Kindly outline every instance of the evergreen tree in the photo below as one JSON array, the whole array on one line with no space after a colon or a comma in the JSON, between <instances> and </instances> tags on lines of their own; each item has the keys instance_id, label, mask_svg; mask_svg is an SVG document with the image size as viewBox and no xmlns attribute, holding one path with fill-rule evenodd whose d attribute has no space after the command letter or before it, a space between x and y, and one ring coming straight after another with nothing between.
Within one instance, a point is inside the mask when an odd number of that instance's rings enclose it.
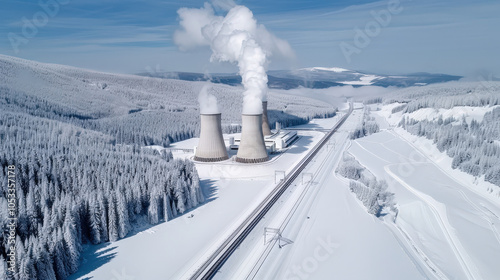
<instances>
[{"instance_id":1,"label":"evergreen tree","mask_svg":"<svg viewBox=\"0 0 500 280\"><path fill-rule=\"evenodd\" d=\"M128 234L130 227L130 223L129 212L126 201L125 196L123 192L119 191L118 187L115 194L117 198L117 212L118 216L119 232L119 238L123 238L124 237Z\"/></svg>"},{"instance_id":2,"label":"evergreen tree","mask_svg":"<svg viewBox=\"0 0 500 280\"><path fill-rule=\"evenodd\" d=\"M114 192L112 192L109 200L108 201L108 231L109 239L110 241L114 241L118 240L119 236L118 221L118 215L116 209L116 198Z\"/></svg>"},{"instance_id":3,"label":"evergreen tree","mask_svg":"<svg viewBox=\"0 0 500 280\"><path fill-rule=\"evenodd\" d=\"M71 206L67 205L65 217L63 227L63 236L69 258L67 261L69 265L69 269L68 271L70 274L75 272L78 268L81 248L80 247L80 241L78 240L78 236L76 226L77 226L75 220L73 212L71 210Z\"/></svg>"}]
</instances>

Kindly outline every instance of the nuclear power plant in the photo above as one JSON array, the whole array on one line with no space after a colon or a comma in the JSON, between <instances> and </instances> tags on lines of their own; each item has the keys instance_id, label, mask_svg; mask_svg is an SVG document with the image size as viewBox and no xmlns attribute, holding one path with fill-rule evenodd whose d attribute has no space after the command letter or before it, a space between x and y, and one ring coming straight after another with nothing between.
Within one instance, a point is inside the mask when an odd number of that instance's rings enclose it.
<instances>
[{"instance_id":1,"label":"nuclear power plant","mask_svg":"<svg viewBox=\"0 0 500 280\"><path fill-rule=\"evenodd\" d=\"M263 131L263 115L261 114L250 115L245 113L242 117L242 128L240 144L238 150L236 157L236 161L242 163L258 163L268 161L269 158L267 152L264 140Z\"/></svg>"},{"instance_id":2,"label":"nuclear power plant","mask_svg":"<svg viewBox=\"0 0 500 280\"><path fill-rule=\"evenodd\" d=\"M263 101L262 104L263 110L262 123L262 127L263 135L265 136L272 135L272 133L269 126L267 112L267 105L268 105L267 101Z\"/></svg>"},{"instance_id":3,"label":"nuclear power plant","mask_svg":"<svg viewBox=\"0 0 500 280\"><path fill-rule=\"evenodd\" d=\"M232 137L228 138L228 143L229 149L233 155L236 151L235 161L241 163L259 163L269 161L269 155L279 150L283 150L293 144L298 138L297 132L288 130L281 132L281 125L277 123L276 128L278 129L273 133L270 129L267 114L267 100L262 103L263 114L242 114L242 121L241 136L236 138ZM201 129L199 143L195 150L194 160L204 162L215 162L227 160L229 156L223 136L221 126L221 113L203 113L200 115L201 123Z\"/></svg>"},{"instance_id":4,"label":"nuclear power plant","mask_svg":"<svg viewBox=\"0 0 500 280\"><path fill-rule=\"evenodd\" d=\"M216 114L201 114L201 129L199 143L196 149L194 159L198 161L205 162L214 162L226 160L228 159L228 155L224 141L222 133L221 124L221 114L220 113Z\"/></svg>"}]
</instances>

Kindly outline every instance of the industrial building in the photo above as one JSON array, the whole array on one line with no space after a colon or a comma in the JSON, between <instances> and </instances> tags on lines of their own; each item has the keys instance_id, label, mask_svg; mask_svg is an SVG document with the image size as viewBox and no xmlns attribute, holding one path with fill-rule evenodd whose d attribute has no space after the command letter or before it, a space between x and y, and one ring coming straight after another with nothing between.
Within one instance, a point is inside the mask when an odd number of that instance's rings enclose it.
<instances>
[{"instance_id":1,"label":"industrial building","mask_svg":"<svg viewBox=\"0 0 500 280\"><path fill-rule=\"evenodd\" d=\"M299 138L296 131L288 130L284 130L286 131L280 131L270 136L266 137L265 141L267 142L270 141L274 142L276 147L276 150L280 150L288 147Z\"/></svg>"},{"instance_id":2,"label":"industrial building","mask_svg":"<svg viewBox=\"0 0 500 280\"><path fill-rule=\"evenodd\" d=\"M247 163L257 163L264 162L269 160L268 154L265 146L262 128L262 114L252 115L248 114L244 114L242 117L242 128L241 137L239 140L239 146L238 151L236 157L236 162Z\"/></svg>"},{"instance_id":3,"label":"industrial building","mask_svg":"<svg viewBox=\"0 0 500 280\"><path fill-rule=\"evenodd\" d=\"M287 130L285 131L279 131L269 136L264 137L264 141L266 149L268 153L274 153L288 147L295 142L298 138L297 131ZM233 138L230 141L230 149L234 150L238 150L241 139L237 138Z\"/></svg>"},{"instance_id":4,"label":"industrial building","mask_svg":"<svg viewBox=\"0 0 500 280\"><path fill-rule=\"evenodd\" d=\"M200 114L201 122L201 126L200 137L198 145L195 149L195 155L194 160L198 161L207 162L214 162L226 160L228 159L228 155L226 147L224 141L222 133L221 124L221 113L217 114Z\"/></svg>"},{"instance_id":5,"label":"industrial building","mask_svg":"<svg viewBox=\"0 0 500 280\"><path fill-rule=\"evenodd\" d=\"M235 161L242 163L258 163L270 160L268 154L285 148L291 145L298 137L296 131L280 131L280 126L277 124L278 131L273 134L268 123L267 110L267 101L262 102L263 114L242 114L242 124L241 137L236 139L232 138L229 139L229 145L232 150L237 150ZM197 147L195 147L195 153L194 160L204 162L216 162L228 159L228 154L222 133L221 124L221 114L200 114L201 124L200 139Z\"/></svg>"},{"instance_id":6,"label":"industrial building","mask_svg":"<svg viewBox=\"0 0 500 280\"><path fill-rule=\"evenodd\" d=\"M268 121L268 112L267 107L268 103L267 101L263 101L262 104L263 109L262 126L263 135L266 136L270 135L272 134L270 128Z\"/></svg>"}]
</instances>

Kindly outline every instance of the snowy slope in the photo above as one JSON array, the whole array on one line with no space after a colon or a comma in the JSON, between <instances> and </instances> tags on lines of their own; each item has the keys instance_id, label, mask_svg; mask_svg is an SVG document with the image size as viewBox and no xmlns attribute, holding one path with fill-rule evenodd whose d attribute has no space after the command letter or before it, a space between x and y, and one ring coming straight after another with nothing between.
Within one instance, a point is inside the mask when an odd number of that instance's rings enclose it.
<instances>
[{"instance_id":1,"label":"snowy slope","mask_svg":"<svg viewBox=\"0 0 500 280\"><path fill-rule=\"evenodd\" d=\"M355 111L342 129L331 141L332 145L325 148L314 162L305 170L305 174L311 173L313 181L309 190L301 200L299 195L305 187L299 179L290 194L286 195L275 210L268 214L251 236L248 237L235 254L223 267L218 275L217 279L425 279L428 272L420 261L411 254L407 255L406 248L402 247L392 231L383 225L384 223L370 216L349 190L345 181L336 177L334 171L343 151L347 146L348 132L356 127L361 119L362 113ZM281 236L294 242L280 248L274 242L271 251L266 251L263 234L263 227L279 228L280 224L284 229ZM267 238L273 238L268 233Z\"/></svg>"},{"instance_id":2,"label":"snowy slope","mask_svg":"<svg viewBox=\"0 0 500 280\"><path fill-rule=\"evenodd\" d=\"M108 118L121 123L132 122L136 119L155 117L165 119L171 118L177 122L185 120L189 123L198 122L199 115L197 98L200 90L206 83L154 78L132 75L104 73L61 65L47 64L0 55L0 87L17 93L16 94L35 98L39 102L44 102L57 105L82 116L92 119ZM294 119L291 115L308 118L310 116L321 115L334 111L328 105L306 97L293 97L271 92L268 98L271 118ZM243 88L214 84L211 92L218 98L219 106L222 110L223 124L240 123L242 95ZM3 89L0 93L5 94Z\"/></svg>"},{"instance_id":3,"label":"snowy slope","mask_svg":"<svg viewBox=\"0 0 500 280\"><path fill-rule=\"evenodd\" d=\"M109 279L122 272L137 279L186 279L193 265L222 240L271 190L274 186L274 180L275 170L289 171L321 138L323 133L306 131L300 133L300 139L285 153L273 156L270 162L254 165L249 165L232 162L227 162L216 164L196 163L204 193L208 196L208 202L189 212L173 220L148 228L139 229L135 234L119 241L96 246L89 246L84 254L84 262L78 272L69 279L85 279L90 276L99 279ZM175 144L179 147L190 146L196 139L191 139ZM330 128L336 121L330 121L324 125ZM161 260L166 265L158 265L157 260ZM190 159L193 154L185 154Z\"/></svg>"},{"instance_id":4,"label":"snowy slope","mask_svg":"<svg viewBox=\"0 0 500 280\"><path fill-rule=\"evenodd\" d=\"M278 89L293 89L302 87L314 89L319 89L345 85L349 84L359 86L373 85L384 87L402 87L419 86L436 83L459 80L462 77L440 74L417 73L399 76L371 73L346 69L338 67L310 67L292 70L271 70L267 72L269 88ZM215 83L219 83L231 85L237 85L241 84L241 77L236 74L221 74L215 73L209 74L178 72L171 72L151 71L147 73L138 73L142 76L184 80L189 81L205 81L209 80Z\"/></svg>"},{"instance_id":5,"label":"snowy slope","mask_svg":"<svg viewBox=\"0 0 500 280\"><path fill-rule=\"evenodd\" d=\"M492 260L500 258L500 237L498 224L499 220L500 208L498 201L494 201L483 193L477 192L477 187L464 184L446 171L442 169L421 153L413 146L391 131L386 131L356 140L349 150L360 162L380 178L387 181L399 204L399 213L396 224L407 236L409 241L422 255L429 259L429 267L434 267L447 278L468 279L493 279L500 271Z\"/></svg>"}]
</instances>

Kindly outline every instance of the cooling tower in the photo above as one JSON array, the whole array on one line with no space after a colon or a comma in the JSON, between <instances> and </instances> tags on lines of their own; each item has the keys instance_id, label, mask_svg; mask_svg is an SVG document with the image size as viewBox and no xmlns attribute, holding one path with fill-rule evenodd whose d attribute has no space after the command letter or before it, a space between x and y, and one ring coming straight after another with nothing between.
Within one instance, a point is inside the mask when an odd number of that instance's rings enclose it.
<instances>
[{"instance_id":1,"label":"cooling tower","mask_svg":"<svg viewBox=\"0 0 500 280\"><path fill-rule=\"evenodd\" d=\"M213 162L220 161L228 159L228 156L222 134L221 123L221 113L217 114L201 114L201 129L199 142L198 146L196 150L194 159L198 161L207 162Z\"/></svg>"},{"instance_id":2,"label":"cooling tower","mask_svg":"<svg viewBox=\"0 0 500 280\"><path fill-rule=\"evenodd\" d=\"M242 130L240 143L237 154L236 159L237 162L246 163L255 163L264 162L268 160L268 156L264 140L262 128L262 114L254 115L245 115L245 113L242 117Z\"/></svg>"},{"instance_id":3,"label":"cooling tower","mask_svg":"<svg viewBox=\"0 0 500 280\"><path fill-rule=\"evenodd\" d=\"M266 136L270 135L272 134L268 123L267 108L267 101L263 101L262 103L263 109L262 126L263 135Z\"/></svg>"}]
</instances>

